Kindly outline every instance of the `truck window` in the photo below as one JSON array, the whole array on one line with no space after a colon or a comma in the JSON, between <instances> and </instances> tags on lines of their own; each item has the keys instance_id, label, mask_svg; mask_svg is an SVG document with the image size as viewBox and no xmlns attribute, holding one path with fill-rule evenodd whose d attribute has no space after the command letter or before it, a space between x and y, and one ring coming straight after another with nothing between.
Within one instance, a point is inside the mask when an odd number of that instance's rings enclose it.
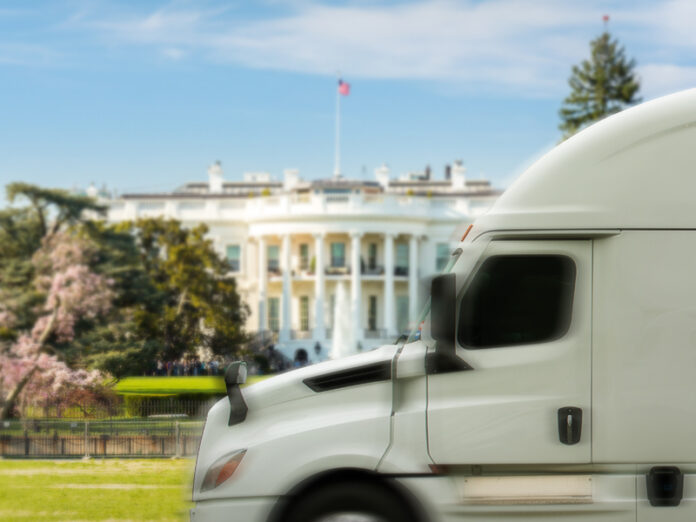
<instances>
[{"instance_id":1,"label":"truck window","mask_svg":"<svg viewBox=\"0 0 696 522\"><path fill-rule=\"evenodd\" d=\"M458 329L458 340L461 345L471 349L477 349L538 343L555 340L563 336L570 326L576 271L575 262L567 256L555 255L503 255L489 257L481 266L461 299Z\"/></svg>"}]
</instances>

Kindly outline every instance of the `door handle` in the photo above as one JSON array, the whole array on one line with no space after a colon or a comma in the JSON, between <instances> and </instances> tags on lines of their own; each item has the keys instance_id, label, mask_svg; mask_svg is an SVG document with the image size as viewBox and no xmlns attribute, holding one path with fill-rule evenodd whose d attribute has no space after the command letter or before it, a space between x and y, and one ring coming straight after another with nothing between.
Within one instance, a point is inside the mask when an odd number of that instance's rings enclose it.
<instances>
[{"instance_id":1,"label":"door handle","mask_svg":"<svg viewBox=\"0 0 696 522\"><path fill-rule=\"evenodd\" d=\"M579 442L581 437L582 423L582 409L577 407L567 406L558 409L558 432L560 442L567 445L573 445Z\"/></svg>"}]
</instances>

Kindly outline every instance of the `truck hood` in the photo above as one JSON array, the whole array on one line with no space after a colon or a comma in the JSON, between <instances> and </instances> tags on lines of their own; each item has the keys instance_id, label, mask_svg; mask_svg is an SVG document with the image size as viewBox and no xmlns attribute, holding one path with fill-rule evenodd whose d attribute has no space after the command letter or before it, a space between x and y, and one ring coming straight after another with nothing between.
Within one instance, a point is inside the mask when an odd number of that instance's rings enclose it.
<instances>
[{"instance_id":1,"label":"truck hood","mask_svg":"<svg viewBox=\"0 0 696 522\"><path fill-rule=\"evenodd\" d=\"M270 378L258 383L243 388L242 394L250 410L254 411L278 404L303 398L318 393L305 381L311 382L315 379L333 375L345 371L358 370L382 363L391 363L397 349L397 345L386 345L374 350L336 360L328 361L290 371Z\"/></svg>"}]
</instances>

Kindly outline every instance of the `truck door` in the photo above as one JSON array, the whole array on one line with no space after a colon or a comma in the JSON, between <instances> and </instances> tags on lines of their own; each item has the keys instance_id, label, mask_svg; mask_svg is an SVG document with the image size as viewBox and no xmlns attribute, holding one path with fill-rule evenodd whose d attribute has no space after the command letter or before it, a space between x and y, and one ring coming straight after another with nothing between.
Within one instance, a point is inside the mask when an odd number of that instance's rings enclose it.
<instances>
[{"instance_id":1,"label":"truck door","mask_svg":"<svg viewBox=\"0 0 696 522\"><path fill-rule=\"evenodd\" d=\"M467 280L457 298L457 354L472 370L428 375L427 417L429 454L435 463L447 466L468 465L530 465L526 471L548 464L578 464L591 462L591 316L592 242L588 240L491 241L471 275L456 274Z\"/></svg>"}]
</instances>

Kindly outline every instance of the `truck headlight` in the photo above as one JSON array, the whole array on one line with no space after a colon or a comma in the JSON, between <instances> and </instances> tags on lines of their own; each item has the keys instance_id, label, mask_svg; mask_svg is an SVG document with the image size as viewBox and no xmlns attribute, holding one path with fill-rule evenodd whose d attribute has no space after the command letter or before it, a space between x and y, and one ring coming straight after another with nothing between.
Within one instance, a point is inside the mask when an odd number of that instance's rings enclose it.
<instances>
[{"instance_id":1,"label":"truck headlight","mask_svg":"<svg viewBox=\"0 0 696 522\"><path fill-rule=\"evenodd\" d=\"M209 491L216 488L230 478L234 473L239 465L247 450L238 450L221 458L214 462L208 470L201 485L201 492Z\"/></svg>"}]
</instances>

